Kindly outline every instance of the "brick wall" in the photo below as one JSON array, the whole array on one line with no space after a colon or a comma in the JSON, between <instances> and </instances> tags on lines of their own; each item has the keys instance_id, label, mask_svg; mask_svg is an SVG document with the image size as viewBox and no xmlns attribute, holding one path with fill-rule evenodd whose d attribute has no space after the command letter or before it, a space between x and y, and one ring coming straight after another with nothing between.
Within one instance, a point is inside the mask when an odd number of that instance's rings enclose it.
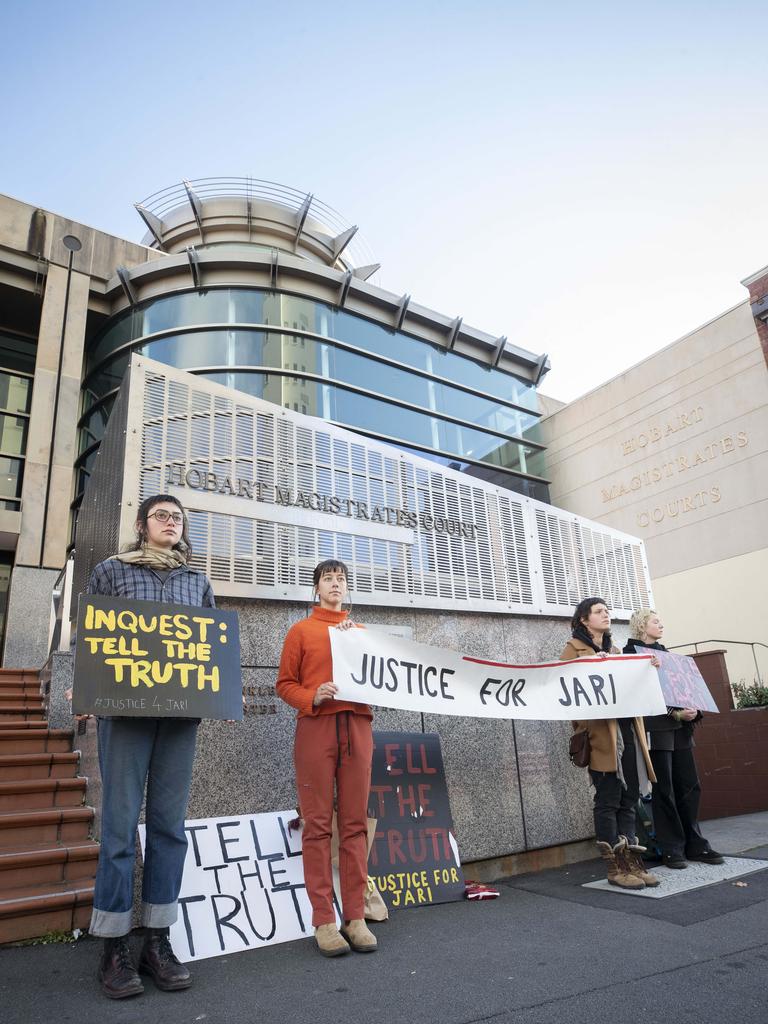
<instances>
[{"instance_id":1,"label":"brick wall","mask_svg":"<svg viewBox=\"0 0 768 1024\"><path fill-rule=\"evenodd\" d=\"M696 761L702 785L702 799L700 816L703 820L768 810L768 707L734 710L723 650L693 655L719 709L719 714L707 714L696 730Z\"/></svg>"}]
</instances>

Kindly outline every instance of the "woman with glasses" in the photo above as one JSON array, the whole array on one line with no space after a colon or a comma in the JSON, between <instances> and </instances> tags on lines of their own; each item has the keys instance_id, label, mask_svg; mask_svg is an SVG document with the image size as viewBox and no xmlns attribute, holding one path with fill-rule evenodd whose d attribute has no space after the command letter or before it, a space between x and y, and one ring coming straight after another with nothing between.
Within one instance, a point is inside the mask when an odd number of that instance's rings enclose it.
<instances>
[{"instance_id":1,"label":"woman with glasses","mask_svg":"<svg viewBox=\"0 0 768 1024\"><path fill-rule=\"evenodd\" d=\"M149 975L161 990L186 989L191 983L190 972L175 957L169 939L169 926L175 922L187 842L184 825L191 783L198 719L148 718L113 717L98 720L98 745L102 784L101 841L90 933L105 939L98 975L104 995L117 1000L144 992L139 972ZM126 551L96 565L90 579L87 593L200 607L215 607L214 596L208 576L188 566L191 550L184 510L177 499L169 495L155 495L140 502L135 523L136 541ZM133 919L133 885L136 831L146 790L146 841L142 888L141 923L147 929L137 969L127 942Z\"/></svg>"}]
</instances>

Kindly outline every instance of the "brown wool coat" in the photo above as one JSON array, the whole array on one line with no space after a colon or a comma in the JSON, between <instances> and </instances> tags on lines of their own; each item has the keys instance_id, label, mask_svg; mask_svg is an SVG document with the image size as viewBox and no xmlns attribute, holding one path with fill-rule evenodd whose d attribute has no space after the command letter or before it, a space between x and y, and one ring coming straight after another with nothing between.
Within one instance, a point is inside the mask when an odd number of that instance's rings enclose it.
<instances>
[{"instance_id":1,"label":"brown wool coat","mask_svg":"<svg viewBox=\"0 0 768 1024\"><path fill-rule=\"evenodd\" d=\"M618 728L616 719L583 720L571 722L575 731L587 728L589 735L591 752L589 768L595 771L616 772L618 759L617 744L617 736ZM594 650L578 638L570 638L560 656L561 661L575 660L582 657L595 657ZM639 747L645 760L648 777L651 782L656 781L647 745L643 717L635 717L634 722L635 733ZM611 653L619 654L619 650L613 647Z\"/></svg>"}]
</instances>

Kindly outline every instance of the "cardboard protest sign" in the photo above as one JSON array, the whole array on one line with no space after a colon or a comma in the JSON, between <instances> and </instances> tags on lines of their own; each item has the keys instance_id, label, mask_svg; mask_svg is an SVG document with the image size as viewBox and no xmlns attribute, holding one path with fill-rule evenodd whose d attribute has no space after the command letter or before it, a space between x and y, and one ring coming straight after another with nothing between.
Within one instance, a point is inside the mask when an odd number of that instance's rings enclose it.
<instances>
[{"instance_id":1,"label":"cardboard protest sign","mask_svg":"<svg viewBox=\"0 0 768 1024\"><path fill-rule=\"evenodd\" d=\"M454 901L464 897L464 880L454 834L438 734L386 732L375 731L369 811L369 816L378 820L369 857L368 871L389 907L398 908Z\"/></svg>"},{"instance_id":2,"label":"cardboard protest sign","mask_svg":"<svg viewBox=\"0 0 768 1024\"><path fill-rule=\"evenodd\" d=\"M207 608L84 594L80 596L77 625L73 693L73 713L103 716L180 717L241 720L242 716L242 692L238 620L237 613Z\"/></svg>"},{"instance_id":3,"label":"cardboard protest sign","mask_svg":"<svg viewBox=\"0 0 768 1024\"><path fill-rule=\"evenodd\" d=\"M663 714L667 709L656 670L651 665L652 654L581 658L575 661L522 666L464 656L460 653L396 638L371 630L329 628L333 662L333 679L338 688L338 699L419 712L487 718L542 720L601 719Z\"/></svg>"},{"instance_id":4,"label":"cardboard protest sign","mask_svg":"<svg viewBox=\"0 0 768 1024\"><path fill-rule=\"evenodd\" d=\"M658 674L665 701L669 707L688 708L718 713L719 710L693 658L674 654L670 652L654 651L660 662Z\"/></svg>"},{"instance_id":5,"label":"cardboard protest sign","mask_svg":"<svg viewBox=\"0 0 768 1024\"><path fill-rule=\"evenodd\" d=\"M312 911L305 889L301 851L301 831L287 827L296 816L295 809L276 812L189 821L184 826L189 840L179 900L179 916L170 933L172 944L181 961L197 960L294 940L313 935ZM145 846L146 829L142 824L139 829L142 852Z\"/></svg>"}]
</instances>

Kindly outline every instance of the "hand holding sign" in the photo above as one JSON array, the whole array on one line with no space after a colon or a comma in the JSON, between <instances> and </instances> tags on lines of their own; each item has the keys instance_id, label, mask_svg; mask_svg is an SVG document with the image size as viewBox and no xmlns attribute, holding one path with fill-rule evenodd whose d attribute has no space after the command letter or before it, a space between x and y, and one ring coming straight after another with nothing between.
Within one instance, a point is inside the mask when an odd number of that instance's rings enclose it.
<instances>
[{"instance_id":1,"label":"hand holding sign","mask_svg":"<svg viewBox=\"0 0 768 1024\"><path fill-rule=\"evenodd\" d=\"M338 687L332 682L327 682L320 685L316 691L313 699L313 703L316 707L325 701L333 699L338 691Z\"/></svg>"}]
</instances>

